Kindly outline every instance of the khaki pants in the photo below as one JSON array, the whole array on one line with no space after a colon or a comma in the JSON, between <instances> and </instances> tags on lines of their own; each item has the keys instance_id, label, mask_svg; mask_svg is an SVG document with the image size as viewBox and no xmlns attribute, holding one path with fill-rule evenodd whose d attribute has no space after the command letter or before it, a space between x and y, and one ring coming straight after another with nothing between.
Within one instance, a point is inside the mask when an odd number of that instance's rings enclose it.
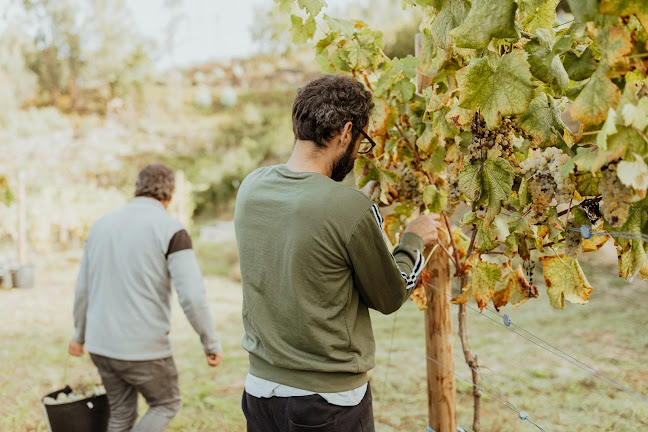
<instances>
[{"instance_id":1,"label":"khaki pants","mask_svg":"<svg viewBox=\"0 0 648 432\"><path fill-rule=\"evenodd\" d=\"M97 367L107 393L110 409L108 432L162 432L181 408L181 398L178 383L178 374L172 357L162 359L146 361L127 361L114 359L90 353L90 356ZM138 393L143 395L149 405L149 409L135 427L133 427L138 416Z\"/></svg>"}]
</instances>

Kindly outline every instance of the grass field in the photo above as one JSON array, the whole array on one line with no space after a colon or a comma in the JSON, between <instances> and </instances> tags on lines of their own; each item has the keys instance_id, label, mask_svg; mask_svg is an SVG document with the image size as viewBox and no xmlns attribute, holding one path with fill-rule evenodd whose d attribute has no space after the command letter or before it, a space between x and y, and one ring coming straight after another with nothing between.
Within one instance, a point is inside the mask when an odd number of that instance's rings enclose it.
<instances>
[{"instance_id":1,"label":"grass field","mask_svg":"<svg viewBox=\"0 0 648 432\"><path fill-rule=\"evenodd\" d=\"M485 378L547 431L648 431L648 404L624 394L509 332L505 329L469 310L469 329L471 346L479 358ZM36 288L28 290L0 290L0 432L46 431L45 422L39 400L44 394L62 387L67 344L72 332L72 300L79 255L78 251L53 256L38 263ZM552 310L542 287L540 298L515 310L505 308L516 323L639 392L648 395L648 283L641 281L630 284L616 278L612 257L608 254L603 258L585 259L584 269L595 289L587 306L566 305L565 311ZM185 406L168 429L176 431L245 431L245 424L239 403L247 368L247 356L240 346L242 327L240 316L241 296L240 285L220 276L208 276L207 281L208 296L223 340L226 356L221 368L211 369L205 364L199 340L176 305L174 312L172 338ZM394 316L373 315L377 348L377 365L372 374L375 419L378 431L424 431L427 422L423 315L409 302ZM482 409L482 428L484 432L507 431L521 432L538 430L527 422L520 421L514 412L485 396ZM469 432L472 421L472 399L470 386L458 380L458 423ZM86 357L69 360L67 382L71 384L91 379L94 370ZM455 359L458 375L470 377L463 360L455 337ZM536 281L541 280L541 271L536 271Z\"/></svg>"}]
</instances>

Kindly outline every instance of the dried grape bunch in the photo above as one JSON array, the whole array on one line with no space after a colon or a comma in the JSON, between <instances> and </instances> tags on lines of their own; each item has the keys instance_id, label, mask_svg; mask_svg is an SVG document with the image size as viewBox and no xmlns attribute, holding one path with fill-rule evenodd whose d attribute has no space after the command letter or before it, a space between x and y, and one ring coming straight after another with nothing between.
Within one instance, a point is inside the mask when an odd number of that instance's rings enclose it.
<instances>
[{"instance_id":1,"label":"dried grape bunch","mask_svg":"<svg viewBox=\"0 0 648 432\"><path fill-rule=\"evenodd\" d=\"M514 143L518 136L524 138L528 135L518 127L517 119L513 117L506 117L502 118L500 125L496 130L489 130L483 117L478 113L476 113L471 124L471 131L473 135L473 139L468 147L468 157L470 161L483 160L489 151L494 157L500 157L509 162L512 166L517 167L519 162L515 155L516 147Z\"/></svg>"}]
</instances>

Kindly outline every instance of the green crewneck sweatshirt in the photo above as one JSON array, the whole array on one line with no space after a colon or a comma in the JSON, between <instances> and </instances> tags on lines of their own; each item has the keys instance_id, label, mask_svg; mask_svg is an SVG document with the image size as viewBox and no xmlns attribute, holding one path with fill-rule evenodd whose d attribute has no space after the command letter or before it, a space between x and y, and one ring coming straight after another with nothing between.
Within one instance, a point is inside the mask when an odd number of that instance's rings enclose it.
<instances>
[{"instance_id":1,"label":"green crewneck sweatshirt","mask_svg":"<svg viewBox=\"0 0 648 432\"><path fill-rule=\"evenodd\" d=\"M377 208L363 193L342 185L319 173L291 171L283 165L257 169L246 178L239 189L235 213L235 225L242 279L244 335L242 345L249 352L250 372L254 376L293 387L320 393L342 392L360 387L368 381L367 371L374 367L375 343L368 309L373 308L385 314L398 310L407 299L423 267L423 260L420 251L424 246L422 239L414 233L405 233L392 255L385 241L382 229L382 218Z\"/></svg>"}]
</instances>

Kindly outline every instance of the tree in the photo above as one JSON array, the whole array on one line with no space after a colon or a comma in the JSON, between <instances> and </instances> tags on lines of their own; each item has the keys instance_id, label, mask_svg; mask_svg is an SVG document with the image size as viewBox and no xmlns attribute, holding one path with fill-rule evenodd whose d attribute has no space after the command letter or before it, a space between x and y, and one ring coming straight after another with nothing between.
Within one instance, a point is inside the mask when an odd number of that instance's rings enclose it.
<instances>
[{"instance_id":1,"label":"tree","mask_svg":"<svg viewBox=\"0 0 648 432\"><path fill-rule=\"evenodd\" d=\"M386 216L386 232L395 242L408 219L420 211L443 212L452 243L447 251L462 289L452 301L459 304L460 334L466 360L474 372L480 367L467 344L465 305L473 296L482 311L491 301L496 310L509 303L516 307L539 295L528 279L532 254L539 256L551 306L562 310L565 301L585 305L593 289L580 267L578 255L599 249L611 236L617 249L619 275L627 280L637 276L648 281L647 245L648 233L648 168L645 161L648 154L648 59L648 4L638 0L567 1L575 19L562 24L556 22L557 0L404 0L403 4L421 10L422 57L389 58L384 52L383 35L358 20L341 20L325 14L323 1L276 0L291 17L293 41L297 43L315 39L315 56L324 71L349 73L374 92L376 108L368 130L378 144L373 154L358 160L354 171L359 188L373 179L381 183L373 199L384 206L398 202L393 214ZM572 131L563 124L561 115L568 105L580 128ZM466 208L459 227L452 229L448 218L458 208ZM419 93L414 81L420 71L430 85ZM479 431L479 392L475 391L474 431ZM591 236L594 229L606 235Z\"/></svg>"}]
</instances>

